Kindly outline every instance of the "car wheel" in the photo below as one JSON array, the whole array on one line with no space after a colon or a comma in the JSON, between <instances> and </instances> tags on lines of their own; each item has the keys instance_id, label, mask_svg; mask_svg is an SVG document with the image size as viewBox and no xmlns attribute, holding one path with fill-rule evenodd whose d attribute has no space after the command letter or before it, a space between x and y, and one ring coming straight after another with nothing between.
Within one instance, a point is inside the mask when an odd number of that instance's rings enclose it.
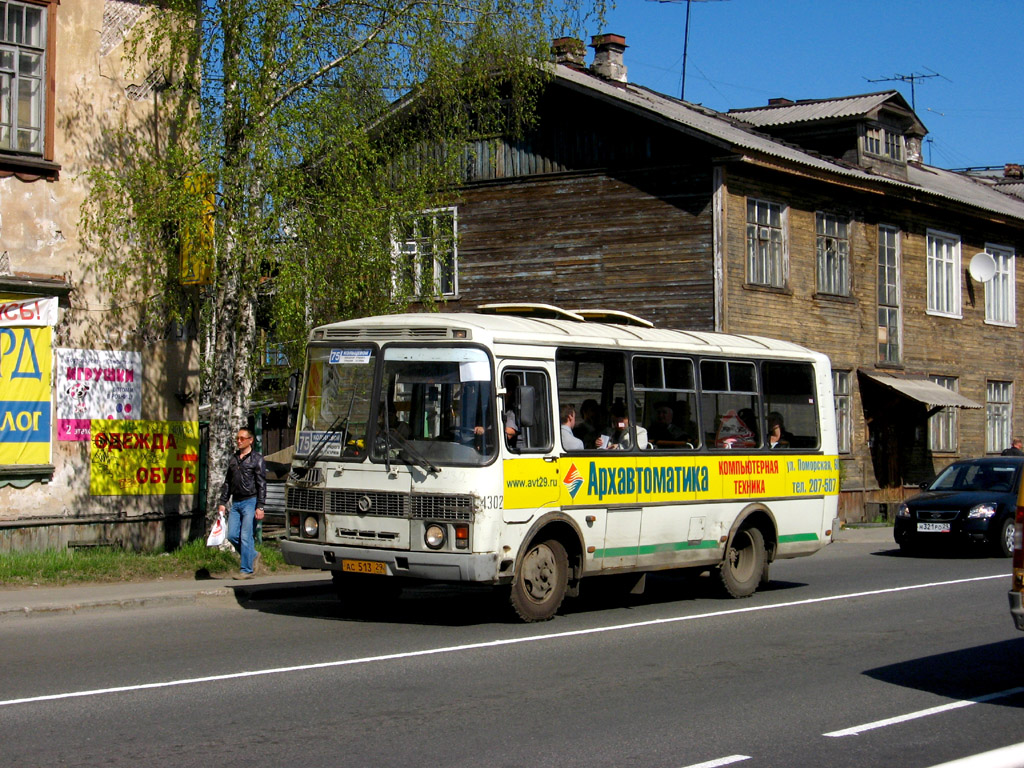
<instances>
[{"instance_id":1,"label":"car wheel","mask_svg":"<svg viewBox=\"0 0 1024 768\"><path fill-rule=\"evenodd\" d=\"M1012 557L1014 550L1014 541L1015 527L1013 517L1006 517L999 526L997 535L993 543L994 545L995 555L1003 557Z\"/></svg>"}]
</instances>

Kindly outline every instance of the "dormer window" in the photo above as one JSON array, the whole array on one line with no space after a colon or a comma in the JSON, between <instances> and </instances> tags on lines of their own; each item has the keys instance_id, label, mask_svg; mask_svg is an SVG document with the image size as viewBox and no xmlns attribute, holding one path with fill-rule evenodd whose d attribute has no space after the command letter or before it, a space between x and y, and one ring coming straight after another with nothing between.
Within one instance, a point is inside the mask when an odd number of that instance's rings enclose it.
<instances>
[{"instance_id":1,"label":"dormer window","mask_svg":"<svg viewBox=\"0 0 1024 768\"><path fill-rule=\"evenodd\" d=\"M892 132L880 127L866 129L865 140L865 151L870 154L886 157L896 162L903 162L904 156L904 138L901 134Z\"/></svg>"}]
</instances>

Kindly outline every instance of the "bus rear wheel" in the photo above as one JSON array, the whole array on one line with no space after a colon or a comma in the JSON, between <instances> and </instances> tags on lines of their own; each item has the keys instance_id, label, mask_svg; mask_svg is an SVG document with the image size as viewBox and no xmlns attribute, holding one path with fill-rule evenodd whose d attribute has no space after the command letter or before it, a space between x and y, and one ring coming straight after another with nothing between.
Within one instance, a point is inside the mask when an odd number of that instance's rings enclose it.
<instances>
[{"instance_id":1,"label":"bus rear wheel","mask_svg":"<svg viewBox=\"0 0 1024 768\"><path fill-rule=\"evenodd\" d=\"M736 598L748 597L756 591L765 570L766 553L763 536L758 528L748 527L738 531L727 549L725 559L719 569L719 574L722 587L727 595Z\"/></svg>"},{"instance_id":2,"label":"bus rear wheel","mask_svg":"<svg viewBox=\"0 0 1024 768\"><path fill-rule=\"evenodd\" d=\"M510 598L511 606L520 619L526 622L546 621L554 616L564 599L568 582L568 557L564 546L556 540L551 539L532 543L524 555L511 587Z\"/></svg>"}]
</instances>

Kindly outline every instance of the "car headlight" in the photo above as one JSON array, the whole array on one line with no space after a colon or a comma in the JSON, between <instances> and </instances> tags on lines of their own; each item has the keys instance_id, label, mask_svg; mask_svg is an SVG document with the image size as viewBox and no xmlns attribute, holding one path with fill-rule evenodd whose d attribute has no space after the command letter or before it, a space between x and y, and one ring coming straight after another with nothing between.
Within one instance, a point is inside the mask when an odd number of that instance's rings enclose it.
<instances>
[{"instance_id":1,"label":"car headlight","mask_svg":"<svg viewBox=\"0 0 1024 768\"><path fill-rule=\"evenodd\" d=\"M318 536L319 526L319 522L317 517L313 515L308 515L303 521L303 534L308 538L315 538Z\"/></svg>"},{"instance_id":2,"label":"car headlight","mask_svg":"<svg viewBox=\"0 0 1024 768\"><path fill-rule=\"evenodd\" d=\"M896 518L910 518L910 511L908 505L904 502L899 504L896 514Z\"/></svg>"},{"instance_id":3,"label":"car headlight","mask_svg":"<svg viewBox=\"0 0 1024 768\"><path fill-rule=\"evenodd\" d=\"M985 503L979 504L971 508L966 517L976 519L987 519L992 517L997 511L997 504L993 502L989 502Z\"/></svg>"},{"instance_id":4,"label":"car headlight","mask_svg":"<svg viewBox=\"0 0 1024 768\"><path fill-rule=\"evenodd\" d=\"M440 549L445 545L446 535L445 527L436 523L432 523L426 527L424 537L425 545L431 549Z\"/></svg>"}]
</instances>

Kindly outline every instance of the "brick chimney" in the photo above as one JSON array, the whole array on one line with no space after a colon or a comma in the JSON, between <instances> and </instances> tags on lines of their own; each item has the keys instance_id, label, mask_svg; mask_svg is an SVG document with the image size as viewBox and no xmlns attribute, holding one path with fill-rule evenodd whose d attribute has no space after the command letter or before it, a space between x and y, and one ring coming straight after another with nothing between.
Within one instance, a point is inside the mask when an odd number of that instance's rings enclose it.
<instances>
[{"instance_id":1,"label":"brick chimney","mask_svg":"<svg viewBox=\"0 0 1024 768\"><path fill-rule=\"evenodd\" d=\"M591 45L595 51L595 56L590 70L595 74L606 79L623 83L627 83L627 69L623 62L623 55L626 48L625 37L616 34L593 35Z\"/></svg>"},{"instance_id":2,"label":"brick chimney","mask_svg":"<svg viewBox=\"0 0 1024 768\"><path fill-rule=\"evenodd\" d=\"M781 97L777 97L773 98L769 98L768 103L769 106L786 106L793 105L796 103L792 100L787 98Z\"/></svg>"},{"instance_id":3,"label":"brick chimney","mask_svg":"<svg viewBox=\"0 0 1024 768\"><path fill-rule=\"evenodd\" d=\"M570 37L561 37L552 41L551 50L555 64L564 64L571 67L581 69L585 68L585 46L582 40Z\"/></svg>"},{"instance_id":4,"label":"brick chimney","mask_svg":"<svg viewBox=\"0 0 1024 768\"><path fill-rule=\"evenodd\" d=\"M1009 163L1004 165L1004 170L1003 174L1004 178L1013 179L1024 179L1024 168L1021 164Z\"/></svg>"}]
</instances>

